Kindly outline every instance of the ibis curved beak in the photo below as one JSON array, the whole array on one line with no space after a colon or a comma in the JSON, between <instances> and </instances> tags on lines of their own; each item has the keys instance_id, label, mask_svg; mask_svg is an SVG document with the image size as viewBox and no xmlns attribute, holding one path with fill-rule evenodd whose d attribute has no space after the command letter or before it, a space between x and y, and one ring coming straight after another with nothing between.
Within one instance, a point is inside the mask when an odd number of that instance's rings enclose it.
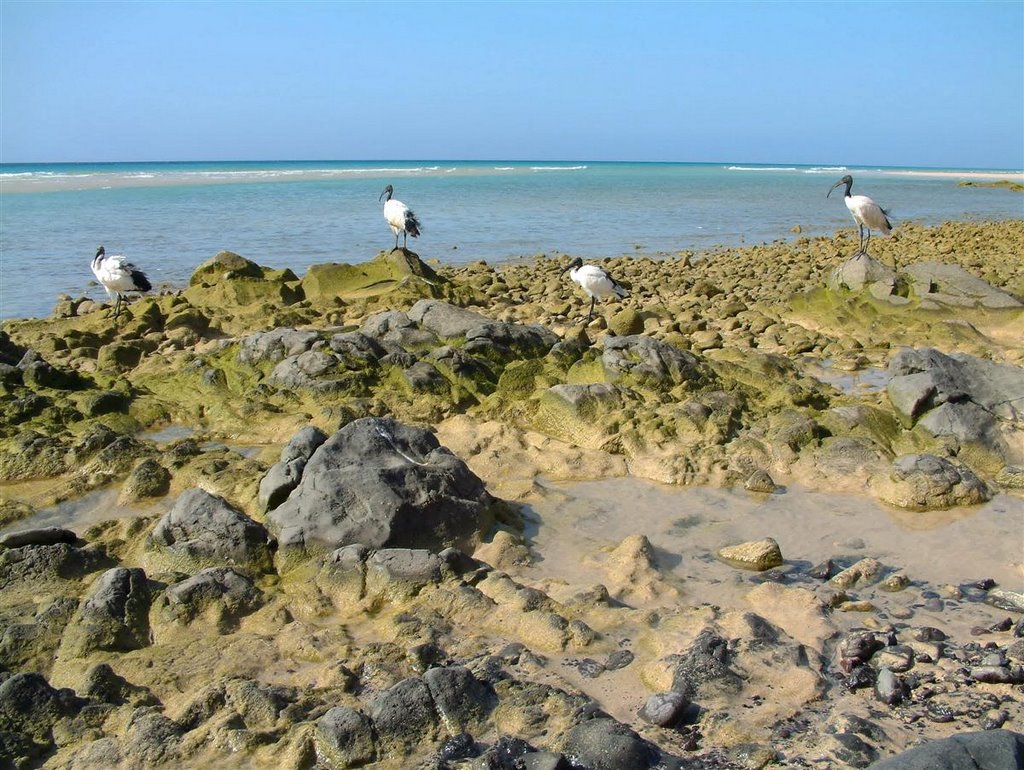
<instances>
[{"instance_id":1,"label":"ibis curved beak","mask_svg":"<svg viewBox=\"0 0 1024 770\"><path fill-rule=\"evenodd\" d=\"M845 184L844 180L840 180L840 181L834 184L825 197L829 197L832 191L834 191L836 188L841 186Z\"/></svg>"},{"instance_id":2,"label":"ibis curved beak","mask_svg":"<svg viewBox=\"0 0 1024 770\"><path fill-rule=\"evenodd\" d=\"M389 184L382 192L378 199L379 203L387 194L390 200L390 196L393 195L393 187Z\"/></svg>"}]
</instances>

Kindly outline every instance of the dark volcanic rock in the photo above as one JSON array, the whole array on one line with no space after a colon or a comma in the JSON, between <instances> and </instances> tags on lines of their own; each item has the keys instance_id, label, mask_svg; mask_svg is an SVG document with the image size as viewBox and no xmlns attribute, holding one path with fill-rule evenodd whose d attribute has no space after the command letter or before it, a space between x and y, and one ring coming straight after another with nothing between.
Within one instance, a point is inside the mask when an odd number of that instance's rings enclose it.
<instances>
[{"instance_id":1,"label":"dark volcanic rock","mask_svg":"<svg viewBox=\"0 0 1024 770\"><path fill-rule=\"evenodd\" d=\"M234 566L256 572L272 571L272 555L268 544L269 535L263 526L229 505L224 499L197 488L183 492L172 509L160 519L149 538L149 546L171 562L171 568L191 573L207 567L222 566Z\"/></svg>"},{"instance_id":2,"label":"dark volcanic rock","mask_svg":"<svg viewBox=\"0 0 1024 770\"><path fill-rule=\"evenodd\" d=\"M410 678L401 681L377 696L371 705L370 714L376 731L382 742L402 747L406 750L411 750L434 733L438 722L438 716L427 684L420 678Z\"/></svg>"},{"instance_id":3,"label":"dark volcanic rock","mask_svg":"<svg viewBox=\"0 0 1024 770\"><path fill-rule=\"evenodd\" d=\"M743 685L742 678L728 666L729 656L728 641L707 627L700 634L676 666L673 677L672 690L681 694L690 699L699 694L719 690L732 693L739 692Z\"/></svg>"},{"instance_id":4,"label":"dark volcanic rock","mask_svg":"<svg viewBox=\"0 0 1024 770\"><path fill-rule=\"evenodd\" d=\"M71 690L55 690L41 675L34 673L15 673L0 684L0 731L25 734L45 743L49 743L52 726L61 718L77 711L83 703Z\"/></svg>"},{"instance_id":5,"label":"dark volcanic rock","mask_svg":"<svg viewBox=\"0 0 1024 770\"><path fill-rule=\"evenodd\" d=\"M553 332L543 326L537 325L526 326L515 324L496 322L488 322L467 331L465 352L493 359L508 360L515 358L535 358L544 356L560 339Z\"/></svg>"},{"instance_id":6,"label":"dark volcanic rock","mask_svg":"<svg viewBox=\"0 0 1024 770\"><path fill-rule=\"evenodd\" d=\"M854 669L867 663L876 652L886 645L871 632L866 631L860 632L854 632L843 638L838 647L838 657L842 670L848 673Z\"/></svg>"},{"instance_id":7,"label":"dark volcanic rock","mask_svg":"<svg viewBox=\"0 0 1024 770\"><path fill-rule=\"evenodd\" d=\"M88 672L84 686L78 690L83 696L93 698L102 702L117 705L128 703L138 706L147 705L158 705L158 700L147 688L134 685L119 675L106 662L95 666Z\"/></svg>"},{"instance_id":8,"label":"dark volcanic rock","mask_svg":"<svg viewBox=\"0 0 1024 770\"><path fill-rule=\"evenodd\" d=\"M73 531L56 527L45 527L36 529L22 530L8 533L0 537L0 547L7 548L16 548L26 546L51 545L59 543L73 544L77 542L77 536Z\"/></svg>"},{"instance_id":9,"label":"dark volcanic rock","mask_svg":"<svg viewBox=\"0 0 1024 770\"><path fill-rule=\"evenodd\" d=\"M209 617L219 632L225 633L235 628L241 618L262 606L264 599L262 592L246 577L230 567L206 569L188 579L169 587L159 599L160 610L163 616L181 624L189 624L201 616Z\"/></svg>"},{"instance_id":10,"label":"dark volcanic rock","mask_svg":"<svg viewBox=\"0 0 1024 770\"><path fill-rule=\"evenodd\" d=\"M647 742L628 726L608 717L588 720L577 725L566 734L563 749L565 754L576 759L589 770L622 770L627 767L633 770L644 770L653 766L660 758L660 754L655 747Z\"/></svg>"},{"instance_id":11,"label":"dark volcanic rock","mask_svg":"<svg viewBox=\"0 0 1024 770\"><path fill-rule=\"evenodd\" d=\"M260 483L258 499L264 511L272 510L282 503L298 484L306 464L316 449L327 440L327 434L314 426L308 426L298 432L283 449L279 462L272 466Z\"/></svg>"},{"instance_id":12,"label":"dark volcanic rock","mask_svg":"<svg viewBox=\"0 0 1024 770\"><path fill-rule=\"evenodd\" d=\"M1024 766L1024 734L999 729L981 732L959 734L947 739L930 742L872 764L869 770L1013 770Z\"/></svg>"},{"instance_id":13,"label":"dark volcanic rock","mask_svg":"<svg viewBox=\"0 0 1024 770\"><path fill-rule=\"evenodd\" d=\"M363 714L348 707L335 707L326 712L317 722L314 737L318 754L326 758L332 767L358 767L373 761L376 753L373 728L369 719Z\"/></svg>"},{"instance_id":14,"label":"dark volcanic rock","mask_svg":"<svg viewBox=\"0 0 1024 770\"><path fill-rule=\"evenodd\" d=\"M0 550L0 589L25 581L76 580L107 563L105 555L101 552L86 548L78 548L67 543L56 543L51 546L28 546Z\"/></svg>"},{"instance_id":15,"label":"dark volcanic rock","mask_svg":"<svg viewBox=\"0 0 1024 770\"><path fill-rule=\"evenodd\" d=\"M65 631L60 650L60 658L81 657L95 650L124 651L141 648L150 644L149 613L151 597L147 578L142 569L116 567L102 574L93 585L89 595L82 603Z\"/></svg>"},{"instance_id":16,"label":"dark volcanic rock","mask_svg":"<svg viewBox=\"0 0 1024 770\"><path fill-rule=\"evenodd\" d=\"M471 545L489 525L493 500L478 477L471 472L464 462L439 445L432 433L385 419L365 418L348 424L315 450L303 471L301 481L286 501L268 515L281 547L326 551L357 542L374 548L390 546L429 548L436 551L451 545Z\"/></svg>"},{"instance_id":17,"label":"dark volcanic rock","mask_svg":"<svg viewBox=\"0 0 1024 770\"><path fill-rule=\"evenodd\" d=\"M889 364L891 377L887 385L888 397L906 425L919 424L935 437L950 436L965 442L977 442L999 455L1008 463L1024 461L1024 448L1020 440L1020 424L1024 417L1024 369L961 354L947 355L930 348L920 350L904 349L895 354Z\"/></svg>"},{"instance_id":18,"label":"dark volcanic rock","mask_svg":"<svg viewBox=\"0 0 1024 770\"><path fill-rule=\"evenodd\" d=\"M460 666L448 666L429 669L422 677L428 688L436 709L446 727L450 731L461 729L483 721L489 712L498 702L493 692L487 685L476 678L467 668Z\"/></svg>"}]
</instances>

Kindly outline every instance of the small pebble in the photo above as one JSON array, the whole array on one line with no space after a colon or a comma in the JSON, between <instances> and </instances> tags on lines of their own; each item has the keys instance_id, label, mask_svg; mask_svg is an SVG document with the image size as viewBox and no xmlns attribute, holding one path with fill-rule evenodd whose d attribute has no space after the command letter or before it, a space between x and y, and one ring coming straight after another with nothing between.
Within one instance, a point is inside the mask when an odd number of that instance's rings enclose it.
<instances>
[{"instance_id":1,"label":"small pebble","mask_svg":"<svg viewBox=\"0 0 1024 770\"><path fill-rule=\"evenodd\" d=\"M609 654L604 664L605 670L616 670L629 665L634 660L634 656L632 652L628 650L618 650Z\"/></svg>"},{"instance_id":2,"label":"small pebble","mask_svg":"<svg viewBox=\"0 0 1024 770\"><path fill-rule=\"evenodd\" d=\"M638 713L639 717L649 723L664 727L672 725L679 720L690 703L688 699L679 692L670 691L652 695L648 698Z\"/></svg>"}]
</instances>

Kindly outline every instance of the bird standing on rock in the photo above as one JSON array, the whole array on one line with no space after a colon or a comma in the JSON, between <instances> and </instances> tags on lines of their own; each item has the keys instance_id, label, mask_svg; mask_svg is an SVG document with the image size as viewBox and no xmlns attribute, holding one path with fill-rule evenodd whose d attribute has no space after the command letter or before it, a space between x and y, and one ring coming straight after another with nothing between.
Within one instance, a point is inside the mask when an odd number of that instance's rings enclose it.
<instances>
[{"instance_id":1,"label":"bird standing on rock","mask_svg":"<svg viewBox=\"0 0 1024 770\"><path fill-rule=\"evenodd\" d=\"M388 185L380 195L378 200L385 199L383 211L386 220L395 235L395 249L398 249L398 233L403 232L403 248L407 247L407 237L411 234L414 238L419 236L421 226L413 211L404 203L392 198L394 191L392 185Z\"/></svg>"},{"instance_id":2,"label":"bird standing on rock","mask_svg":"<svg viewBox=\"0 0 1024 770\"><path fill-rule=\"evenodd\" d=\"M587 324L592 318L594 306L598 297L606 297L614 295L620 298L628 297L628 291L619 284L603 269L594 265L584 265L582 259L577 258L560 272L562 273L568 271L571 279L582 287L592 300L587 318Z\"/></svg>"},{"instance_id":3,"label":"bird standing on rock","mask_svg":"<svg viewBox=\"0 0 1024 770\"><path fill-rule=\"evenodd\" d=\"M128 291L145 292L152 288L149 280L143 272L121 255L106 255L104 246L100 245L91 263L92 272L111 298L116 297L115 308L113 317L117 318L119 314L123 300L123 293Z\"/></svg>"},{"instance_id":4,"label":"bird standing on rock","mask_svg":"<svg viewBox=\"0 0 1024 770\"><path fill-rule=\"evenodd\" d=\"M831 192L840 186L845 185L844 202L859 227L860 246L857 254L866 254L867 245L870 239L871 229L877 229L887 236L891 232L892 226L888 219L888 213L870 198L863 195L851 195L851 189L854 181L850 175L844 175L830 190L826 197L830 196ZM867 228L867 239L865 239L865 228Z\"/></svg>"}]
</instances>

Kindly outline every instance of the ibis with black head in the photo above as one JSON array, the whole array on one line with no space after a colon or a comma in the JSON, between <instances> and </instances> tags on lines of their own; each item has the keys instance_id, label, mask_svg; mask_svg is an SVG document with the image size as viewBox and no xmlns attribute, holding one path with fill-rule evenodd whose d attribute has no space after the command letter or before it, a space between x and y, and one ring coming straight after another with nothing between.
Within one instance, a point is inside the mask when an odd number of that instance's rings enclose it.
<instances>
[{"instance_id":1,"label":"ibis with black head","mask_svg":"<svg viewBox=\"0 0 1024 770\"><path fill-rule=\"evenodd\" d=\"M841 186L845 186L844 199L845 204L858 226L860 240L858 254L866 254L867 245L870 240L871 230L875 229L887 235L891 232L892 226L888 218L888 213L870 198L864 195L855 195L851 193L853 182L852 176L845 174L830 190L826 197L829 197L832 191ZM865 239L865 229L867 234Z\"/></svg>"},{"instance_id":2,"label":"ibis with black head","mask_svg":"<svg viewBox=\"0 0 1024 770\"><path fill-rule=\"evenodd\" d=\"M123 255L106 255L104 246L100 245L91 263L91 268L97 280L104 288L109 296L116 299L113 317L118 318L126 292L146 292L151 290L151 284L146 275Z\"/></svg>"},{"instance_id":3,"label":"ibis with black head","mask_svg":"<svg viewBox=\"0 0 1024 770\"><path fill-rule=\"evenodd\" d=\"M560 272L563 273L568 271L571 279L582 287L585 292L591 297L591 303L586 322L589 323L592 318L594 308L597 298L616 296L621 299L628 297L628 291L622 286L604 269L595 265L584 264L582 259L576 258Z\"/></svg>"},{"instance_id":4,"label":"ibis with black head","mask_svg":"<svg viewBox=\"0 0 1024 770\"><path fill-rule=\"evenodd\" d=\"M379 201L384 199L384 206L383 210L384 216L395 236L395 249L398 249L398 238L400 231L403 236L403 248L407 248L407 239L410 234L415 238L419 236L421 231L421 225L413 211L405 203L393 198L394 191L393 186L389 184L379 196Z\"/></svg>"}]
</instances>

